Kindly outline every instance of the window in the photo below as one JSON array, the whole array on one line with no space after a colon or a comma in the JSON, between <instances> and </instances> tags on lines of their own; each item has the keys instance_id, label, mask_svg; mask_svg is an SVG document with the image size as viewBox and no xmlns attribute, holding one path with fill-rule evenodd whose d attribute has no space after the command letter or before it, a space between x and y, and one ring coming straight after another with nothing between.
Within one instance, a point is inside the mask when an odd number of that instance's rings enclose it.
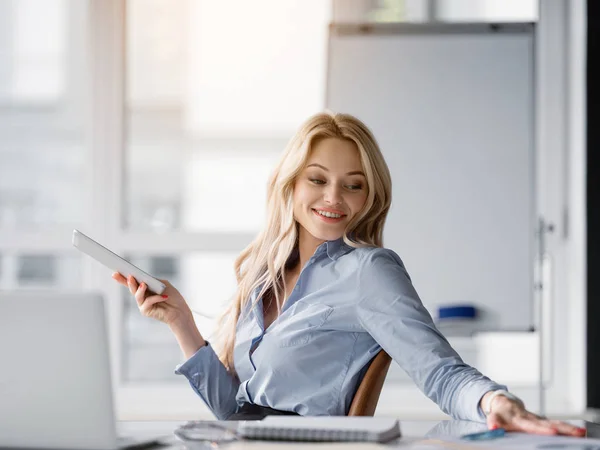
<instances>
[{"instance_id":1,"label":"window","mask_svg":"<svg viewBox=\"0 0 600 450\"><path fill-rule=\"evenodd\" d=\"M295 128L304 118L322 108L324 97L325 50L328 4L319 1L297 2L261 1L262 5L240 1L218 2L203 1L181 2L174 8L172 2L132 0L127 3L127 113L126 184L127 202L125 226L134 230L150 230L162 232L171 230L257 232L263 220L267 176ZM227 14L231 8L236 8L236 14Z\"/></svg>"},{"instance_id":2,"label":"window","mask_svg":"<svg viewBox=\"0 0 600 450\"><path fill-rule=\"evenodd\" d=\"M55 250L51 253L44 253L37 251L33 253L25 252L21 253L7 252L0 254L0 289L4 290L27 289L81 289L83 285L82 281L81 258L77 255Z\"/></svg>"},{"instance_id":3,"label":"window","mask_svg":"<svg viewBox=\"0 0 600 450\"><path fill-rule=\"evenodd\" d=\"M88 106L85 46L87 27L85 20L88 2L77 0L5 0L0 3L0 161L0 289L81 289L83 285L82 259L70 246L70 229L81 226L87 218L86 196L89 191L86 181L86 160L89 156L85 110Z\"/></svg>"},{"instance_id":4,"label":"window","mask_svg":"<svg viewBox=\"0 0 600 450\"><path fill-rule=\"evenodd\" d=\"M86 154L83 113L85 106L85 90L83 68L85 63L83 49L76 44L83 38L81 26L76 24L85 9L85 2L61 0L7 0L0 3L0 160L0 229L34 230L65 224L80 224L85 215L84 164Z\"/></svg>"},{"instance_id":5,"label":"window","mask_svg":"<svg viewBox=\"0 0 600 450\"><path fill-rule=\"evenodd\" d=\"M180 290L194 311L198 327L205 337L210 337L214 328L214 319L235 292L233 261L261 228L264 220L268 176L299 123L324 106L325 50L330 5L322 0L296 1L263 0L257 3L238 0L223 2L201 0L174 2L168 0L129 0L126 4L125 138L123 180L125 205L121 232L131 236L155 236L152 243L173 242L180 250L161 244L166 253L146 253L125 243L123 248L144 270L167 279ZM141 316L130 294L123 289L122 378L124 383L180 383L173 373L174 366L182 361L174 338L165 326Z\"/></svg>"},{"instance_id":6,"label":"window","mask_svg":"<svg viewBox=\"0 0 600 450\"><path fill-rule=\"evenodd\" d=\"M199 404L183 380L172 372L183 357L167 326L141 316L129 291L110 280L110 270L71 247L71 230L77 228L152 274L172 282L189 302L200 331L209 338L214 331L214 319L235 292L233 261L263 226L267 178L297 125L309 115L323 109L327 30L331 3L320 0L276 0L215 2L206 0L6 0L0 3L0 167L0 289L84 289L102 293L106 301L114 377L120 417L163 410L166 398L182 398L197 412ZM173 406L185 411L185 404Z\"/></svg>"},{"instance_id":7,"label":"window","mask_svg":"<svg viewBox=\"0 0 600 450\"><path fill-rule=\"evenodd\" d=\"M35 256L26 255L19 257L18 272L18 279L20 283L40 282L48 284L52 284L56 279L56 259L54 255L39 255Z\"/></svg>"}]
</instances>

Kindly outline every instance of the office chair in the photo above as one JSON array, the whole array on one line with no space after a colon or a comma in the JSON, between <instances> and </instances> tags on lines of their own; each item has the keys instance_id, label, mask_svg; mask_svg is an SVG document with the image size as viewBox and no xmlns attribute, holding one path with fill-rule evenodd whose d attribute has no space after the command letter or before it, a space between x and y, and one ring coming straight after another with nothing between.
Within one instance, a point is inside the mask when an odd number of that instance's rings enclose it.
<instances>
[{"instance_id":1,"label":"office chair","mask_svg":"<svg viewBox=\"0 0 600 450\"><path fill-rule=\"evenodd\" d=\"M376 408L381 391L383 385L391 362L391 357L382 349L372 360L353 398L348 414L348 416L373 416Z\"/></svg>"}]
</instances>

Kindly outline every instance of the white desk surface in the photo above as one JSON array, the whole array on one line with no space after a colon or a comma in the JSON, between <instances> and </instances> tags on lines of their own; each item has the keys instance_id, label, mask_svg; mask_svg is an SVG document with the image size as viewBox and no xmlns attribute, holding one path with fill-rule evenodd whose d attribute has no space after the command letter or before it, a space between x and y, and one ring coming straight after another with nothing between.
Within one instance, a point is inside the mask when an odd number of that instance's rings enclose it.
<instances>
[{"instance_id":1,"label":"white desk surface","mask_svg":"<svg viewBox=\"0 0 600 450\"><path fill-rule=\"evenodd\" d=\"M390 448L439 449L467 450L481 448L497 448L504 447L512 449L521 448L539 448L540 443L526 438L531 436L521 436L521 442L518 435L511 433L510 438L503 438L493 441L483 441L479 443L465 441L455 442L451 441L462 435L486 430L485 424L462 421L446 420L448 421L401 421L402 438L386 444L354 443L306 443L284 442L242 441L221 445L227 450L256 450L260 449L271 450L319 449L328 450L370 450ZM166 446L154 447L164 449L187 449L191 450L212 447L204 447L199 443L184 443L173 435L173 430L186 422L118 422L118 429L124 434L142 435L149 434L154 435L158 434L165 435L163 442ZM568 420L578 426L585 426L588 430L587 446L585 441L578 439L575 447L565 445L564 438L556 438L556 444L563 444L560 448L600 449L600 424L578 420ZM550 446L556 448L554 444Z\"/></svg>"}]
</instances>

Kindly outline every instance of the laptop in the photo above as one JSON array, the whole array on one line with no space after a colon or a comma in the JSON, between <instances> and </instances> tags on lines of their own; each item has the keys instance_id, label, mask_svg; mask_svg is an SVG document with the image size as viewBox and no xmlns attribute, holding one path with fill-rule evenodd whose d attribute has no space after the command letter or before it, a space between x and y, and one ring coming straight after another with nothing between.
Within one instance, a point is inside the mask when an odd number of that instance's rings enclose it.
<instances>
[{"instance_id":1,"label":"laptop","mask_svg":"<svg viewBox=\"0 0 600 450\"><path fill-rule=\"evenodd\" d=\"M158 443L159 436L141 439L117 436L114 408L107 332L103 298L99 295L87 293L64 293L35 291L23 292L0 292L0 447L109 450L150 446Z\"/></svg>"}]
</instances>

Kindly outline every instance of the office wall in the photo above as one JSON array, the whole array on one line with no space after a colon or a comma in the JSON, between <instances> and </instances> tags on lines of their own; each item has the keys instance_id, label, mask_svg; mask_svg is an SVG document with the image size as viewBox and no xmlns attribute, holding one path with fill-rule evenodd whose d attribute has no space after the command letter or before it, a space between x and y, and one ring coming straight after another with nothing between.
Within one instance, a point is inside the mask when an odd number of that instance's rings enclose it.
<instances>
[{"instance_id":1,"label":"office wall","mask_svg":"<svg viewBox=\"0 0 600 450\"><path fill-rule=\"evenodd\" d=\"M534 134L537 145L535 193L538 216L554 226L554 232L546 235L546 257L549 262L547 284L543 298L538 297L533 309L538 315L540 299L544 302L544 325L545 339L535 358L541 358L544 383L542 392L548 414L579 414L585 410L586 392L586 259L585 255L586 237L585 214L585 56L586 14L584 1L547 0L539 4L539 21L536 25L535 46L535 105L536 113ZM408 400L415 412L425 399L402 389L399 395L389 399L389 411L402 400ZM530 389L519 393L527 398L527 404L536 409L539 394ZM435 408L428 409L423 406L426 415L433 414ZM466 351L470 352L474 346L465 344ZM409 270L413 273L410 260L406 260ZM515 374L520 367L514 366ZM364 92L361 84L359 91Z\"/></svg>"},{"instance_id":2,"label":"office wall","mask_svg":"<svg viewBox=\"0 0 600 450\"><path fill-rule=\"evenodd\" d=\"M481 309L480 329L528 330L533 324L533 251L535 235L534 185L533 32L531 27L524 26L495 30L485 25L447 25L391 26L377 25L367 33L348 26L333 27L330 37L327 88L327 106L333 110L357 115L373 130L389 165L393 180L393 199L384 236L384 245L399 252L424 303L434 315L439 304L470 303Z\"/></svg>"}]
</instances>

